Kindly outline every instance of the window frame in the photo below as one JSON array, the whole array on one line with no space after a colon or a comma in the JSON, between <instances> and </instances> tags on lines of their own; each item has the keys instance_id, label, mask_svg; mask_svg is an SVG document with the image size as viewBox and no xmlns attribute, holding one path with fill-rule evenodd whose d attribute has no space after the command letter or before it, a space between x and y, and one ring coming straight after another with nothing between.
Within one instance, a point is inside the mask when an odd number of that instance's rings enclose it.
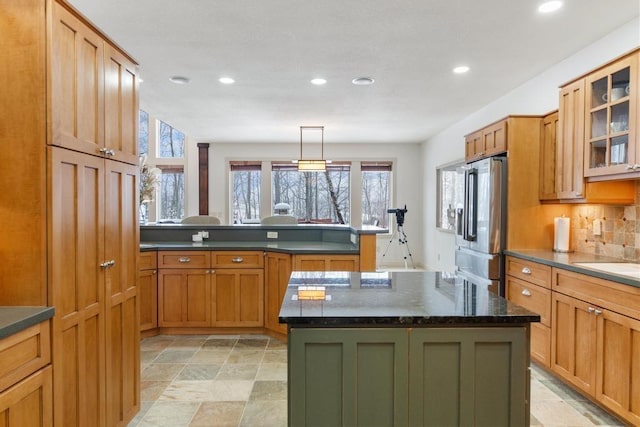
<instances>
[{"instance_id":1,"label":"window frame","mask_svg":"<svg viewBox=\"0 0 640 427\"><path fill-rule=\"evenodd\" d=\"M455 177L457 174L456 169L466 164L465 159L458 159L458 160L443 164L436 167L436 216L435 220L436 229L440 231L453 234L455 231L455 224L453 223L455 212L455 204L457 183L454 182L451 189L445 188L446 181L443 181L442 177L443 173L453 173ZM451 193L447 195L446 202L450 201L453 203L450 204L452 211L448 211L451 208L443 206L443 197L444 193ZM448 224L444 227L441 220L446 216L448 219Z\"/></svg>"}]
</instances>

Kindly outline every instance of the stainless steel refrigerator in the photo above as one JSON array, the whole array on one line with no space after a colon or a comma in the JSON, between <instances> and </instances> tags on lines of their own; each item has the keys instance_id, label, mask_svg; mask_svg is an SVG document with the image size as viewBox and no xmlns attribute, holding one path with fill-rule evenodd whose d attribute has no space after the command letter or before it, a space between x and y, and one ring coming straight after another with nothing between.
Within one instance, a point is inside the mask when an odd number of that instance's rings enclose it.
<instances>
[{"instance_id":1,"label":"stainless steel refrigerator","mask_svg":"<svg viewBox=\"0 0 640 427\"><path fill-rule=\"evenodd\" d=\"M455 258L457 274L479 283L488 285L490 290L504 296L504 260L503 251L506 240L506 211L507 157L497 156L470 163L457 169L458 177L464 184L464 191L456 191L456 208L455 237L456 249Z\"/></svg>"}]
</instances>

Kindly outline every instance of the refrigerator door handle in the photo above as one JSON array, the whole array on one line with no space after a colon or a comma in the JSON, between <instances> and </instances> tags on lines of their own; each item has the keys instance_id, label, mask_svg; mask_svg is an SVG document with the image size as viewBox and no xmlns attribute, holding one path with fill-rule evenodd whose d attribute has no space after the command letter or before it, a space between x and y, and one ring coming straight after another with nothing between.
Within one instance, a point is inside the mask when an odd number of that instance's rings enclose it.
<instances>
[{"instance_id":1,"label":"refrigerator door handle","mask_svg":"<svg viewBox=\"0 0 640 427\"><path fill-rule=\"evenodd\" d=\"M478 186L478 173L477 169L473 168L472 169L465 171L465 191L464 210L465 214L463 230L464 234L463 238L468 241L475 241L477 237L477 212L478 204L477 200Z\"/></svg>"}]
</instances>

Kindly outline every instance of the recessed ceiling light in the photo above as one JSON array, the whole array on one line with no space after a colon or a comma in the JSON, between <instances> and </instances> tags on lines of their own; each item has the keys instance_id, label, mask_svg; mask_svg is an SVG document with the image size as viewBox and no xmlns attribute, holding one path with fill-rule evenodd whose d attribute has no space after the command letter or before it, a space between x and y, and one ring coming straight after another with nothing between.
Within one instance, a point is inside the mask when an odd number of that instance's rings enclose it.
<instances>
[{"instance_id":1,"label":"recessed ceiling light","mask_svg":"<svg viewBox=\"0 0 640 427\"><path fill-rule=\"evenodd\" d=\"M453 72L457 74L463 74L469 71L470 69L468 66L464 65L462 66L458 66L453 69Z\"/></svg>"},{"instance_id":2,"label":"recessed ceiling light","mask_svg":"<svg viewBox=\"0 0 640 427\"><path fill-rule=\"evenodd\" d=\"M365 77L363 77L353 78L352 83L355 85L369 85L373 84L375 80L373 78Z\"/></svg>"},{"instance_id":3,"label":"recessed ceiling light","mask_svg":"<svg viewBox=\"0 0 640 427\"><path fill-rule=\"evenodd\" d=\"M233 78L227 77L220 77L218 81L223 84L231 84L235 83L235 80Z\"/></svg>"},{"instance_id":4,"label":"recessed ceiling light","mask_svg":"<svg viewBox=\"0 0 640 427\"><path fill-rule=\"evenodd\" d=\"M552 1L547 1L540 4L538 8L538 12L543 13L550 13L555 11L561 8L563 4L564 3L560 0L550 0Z\"/></svg>"},{"instance_id":5,"label":"recessed ceiling light","mask_svg":"<svg viewBox=\"0 0 640 427\"><path fill-rule=\"evenodd\" d=\"M186 77L182 76L171 76L169 80L174 83L177 84L186 84L190 82L190 79Z\"/></svg>"},{"instance_id":6,"label":"recessed ceiling light","mask_svg":"<svg viewBox=\"0 0 640 427\"><path fill-rule=\"evenodd\" d=\"M327 80L322 78L315 78L311 80L311 83L315 85L323 85L327 83Z\"/></svg>"}]
</instances>

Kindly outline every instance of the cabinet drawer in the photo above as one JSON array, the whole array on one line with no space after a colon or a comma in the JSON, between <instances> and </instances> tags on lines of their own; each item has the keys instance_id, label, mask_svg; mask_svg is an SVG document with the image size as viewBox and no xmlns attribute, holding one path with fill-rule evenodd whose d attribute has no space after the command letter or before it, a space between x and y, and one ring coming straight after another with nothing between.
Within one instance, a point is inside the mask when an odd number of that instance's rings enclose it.
<instances>
[{"instance_id":1,"label":"cabinet drawer","mask_svg":"<svg viewBox=\"0 0 640 427\"><path fill-rule=\"evenodd\" d=\"M506 275L510 275L546 288L551 288L551 267L549 266L530 261L512 257L506 257L506 266L505 271Z\"/></svg>"},{"instance_id":2,"label":"cabinet drawer","mask_svg":"<svg viewBox=\"0 0 640 427\"><path fill-rule=\"evenodd\" d=\"M140 252L139 261L139 270L144 270L153 269L157 268L157 251L147 251L143 252Z\"/></svg>"},{"instance_id":3,"label":"cabinet drawer","mask_svg":"<svg viewBox=\"0 0 640 427\"><path fill-rule=\"evenodd\" d=\"M264 262L264 253L261 251L214 251L212 254L212 266L215 268L263 268Z\"/></svg>"},{"instance_id":4,"label":"cabinet drawer","mask_svg":"<svg viewBox=\"0 0 640 427\"><path fill-rule=\"evenodd\" d=\"M553 268L553 281L552 285L554 291L588 302L635 319L640 321L640 288L594 277L561 269Z\"/></svg>"},{"instance_id":5,"label":"cabinet drawer","mask_svg":"<svg viewBox=\"0 0 640 427\"><path fill-rule=\"evenodd\" d=\"M159 268L210 268L210 251L159 251L157 263Z\"/></svg>"},{"instance_id":6,"label":"cabinet drawer","mask_svg":"<svg viewBox=\"0 0 640 427\"><path fill-rule=\"evenodd\" d=\"M531 323L531 336L530 347L531 357L546 367L550 367L550 352L551 342L550 327L544 325L539 323Z\"/></svg>"},{"instance_id":7,"label":"cabinet drawer","mask_svg":"<svg viewBox=\"0 0 640 427\"><path fill-rule=\"evenodd\" d=\"M50 326L50 320L38 324L30 327L20 332L0 340L0 373L0 391L4 390L51 362Z\"/></svg>"},{"instance_id":8,"label":"cabinet drawer","mask_svg":"<svg viewBox=\"0 0 640 427\"><path fill-rule=\"evenodd\" d=\"M541 323L550 327L551 313L551 290L522 281L518 279L507 276L507 299L512 302L529 310L539 314L541 317Z\"/></svg>"}]
</instances>

